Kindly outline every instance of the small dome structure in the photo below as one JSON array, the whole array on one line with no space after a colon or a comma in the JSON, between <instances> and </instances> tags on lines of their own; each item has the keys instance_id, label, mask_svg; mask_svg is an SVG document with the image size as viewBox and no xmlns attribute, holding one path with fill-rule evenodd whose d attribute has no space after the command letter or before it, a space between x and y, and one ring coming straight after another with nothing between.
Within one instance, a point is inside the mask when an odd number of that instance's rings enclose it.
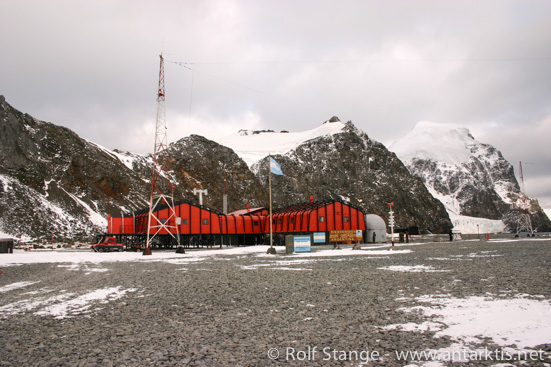
<instances>
[{"instance_id":1,"label":"small dome structure","mask_svg":"<svg viewBox=\"0 0 551 367\"><path fill-rule=\"evenodd\" d=\"M366 238L367 242L387 242L386 224L384 220L380 216L373 214L369 214L365 216L366 228Z\"/></svg>"},{"instance_id":2,"label":"small dome structure","mask_svg":"<svg viewBox=\"0 0 551 367\"><path fill-rule=\"evenodd\" d=\"M365 216L366 226L367 229L381 229L386 230L386 225L384 221L380 216L373 214L369 214Z\"/></svg>"}]
</instances>

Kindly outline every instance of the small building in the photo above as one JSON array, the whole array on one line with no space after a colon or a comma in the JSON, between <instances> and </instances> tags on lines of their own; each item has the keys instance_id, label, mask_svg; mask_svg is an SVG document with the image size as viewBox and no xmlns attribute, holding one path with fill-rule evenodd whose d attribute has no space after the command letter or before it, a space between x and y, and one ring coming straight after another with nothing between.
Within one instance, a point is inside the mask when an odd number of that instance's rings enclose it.
<instances>
[{"instance_id":1,"label":"small building","mask_svg":"<svg viewBox=\"0 0 551 367\"><path fill-rule=\"evenodd\" d=\"M13 238L0 238L0 253L13 253L14 243Z\"/></svg>"},{"instance_id":2,"label":"small building","mask_svg":"<svg viewBox=\"0 0 551 367\"><path fill-rule=\"evenodd\" d=\"M365 216L366 228L366 242L372 243L381 242L386 242L387 240L386 224L383 219L379 216L374 214L369 214Z\"/></svg>"}]
</instances>

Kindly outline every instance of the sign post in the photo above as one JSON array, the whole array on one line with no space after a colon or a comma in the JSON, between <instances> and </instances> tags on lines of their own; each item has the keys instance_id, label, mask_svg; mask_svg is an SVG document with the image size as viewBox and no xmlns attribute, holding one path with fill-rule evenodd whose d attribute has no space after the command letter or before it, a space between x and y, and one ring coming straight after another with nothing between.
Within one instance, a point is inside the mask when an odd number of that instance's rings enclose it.
<instances>
[{"instance_id":1,"label":"sign post","mask_svg":"<svg viewBox=\"0 0 551 367\"><path fill-rule=\"evenodd\" d=\"M395 222L393 210L392 209L394 205L394 201L392 201L392 202L388 204L389 210L389 224L391 228L391 237L392 247L394 247L394 226Z\"/></svg>"},{"instance_id":2,"label":"sign post","mask_svg":"<svg viewBox=\"0 0 551 367\"><path fill-rule=\"evenodd\" d=\"M363 234L362 230L335 230L333 231L329 231L329 242L333 243L333 248L340 248L337 243L354 243L358 244L363 238Z\"/></svg>"}]
</instances>

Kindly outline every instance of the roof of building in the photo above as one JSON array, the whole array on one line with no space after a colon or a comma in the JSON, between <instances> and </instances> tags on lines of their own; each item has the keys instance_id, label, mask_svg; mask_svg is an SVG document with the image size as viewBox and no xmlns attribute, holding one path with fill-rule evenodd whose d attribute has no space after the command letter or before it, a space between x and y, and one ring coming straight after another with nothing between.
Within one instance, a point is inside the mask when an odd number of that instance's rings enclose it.
<instances>
[{"instance_id":1,"label":"roof of building","mask_svg":"<svg viewBox=\"0 0 551 367\"><path fill-rule=\"evenodd\" d=\"M263 207L259 207L257 208L243 209L231 212L232 213L228 213L228 215L238 216L239 215L251 215L256 214L263 211L264 210L266 210L267 209Z\"/></svg>"},{"instance_id":2,"label":"roof of building","mask_svg":"<svg viewBox=\"0 0 551 367\"><path fill-rule=\"evenodd\" d=\"M291 206L276 210L273 214L280 214L293 212L306 211L313 211L331 204L340 203L347 206L357 210L362 212L362 210L355 207L347 203L341 201L335 200L327 200L329 201L310 202L291 205Z\"/></svg>"},{"instance_id":3,"label":"roof of building","mask_svg":"<svg viewBox=\"0 0 551 367\"><path fill-rule=\"evenodd\" d=\"M366 230L385 230L386 232L386 224L383 219L379 216L374 214L369 214L365 216L366 226Z\"/></svg>"}]
</instances>

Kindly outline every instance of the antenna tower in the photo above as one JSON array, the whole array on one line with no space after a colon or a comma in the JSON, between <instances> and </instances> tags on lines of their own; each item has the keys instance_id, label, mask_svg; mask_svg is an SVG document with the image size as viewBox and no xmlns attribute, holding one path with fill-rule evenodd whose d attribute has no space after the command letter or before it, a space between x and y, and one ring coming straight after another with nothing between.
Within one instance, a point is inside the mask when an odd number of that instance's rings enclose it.
<instances>
[{"instance_id":1,"label":"antenna tower","mask_svg":"<svg viewBox=\"0 0 551 367\"><path fill-rule=\"evenodd\" d=\"M228 203L227 184L227 174L228 173L224 172L223 191L223 214L227 214L228 212Z\"/></svg>"},{"instance_id":2,"label":"antenna tower","mask_svg":"<svg viewBox=\"0 0 551 367\"><path fill-rule=\"evenodd\" d=\"M157 109L155 139L152 175L149 212L148 219L147 239L146 248L143 255L151 254L151 246L155 237L160 234L168 234L177 240L178 246L180 245L180 238L178 228L180 218L176 216L173 197L174 186L170 180L168 143L166 122L165 101L164 60L162 53L160 59L159 81L157 97ZM168 209L168 214L166 218L161 218L161 209Z\"/></svg>"},{"instance_id":3,"label":"antenna tower","mask_svg":"<svg viewBox=\"0 0 551 367\"><path fill-rule=\"evenodd\" d=\"M521 194L517 204L519 210L518 217L516 233L518 237L520 232L524 231L533 236L533 229L531 221L529 212L530 206L530 202L525 194L524 179L523 175L522 162L519 162L519 170L521 190Z\"/></svg>"}]
</instances>

